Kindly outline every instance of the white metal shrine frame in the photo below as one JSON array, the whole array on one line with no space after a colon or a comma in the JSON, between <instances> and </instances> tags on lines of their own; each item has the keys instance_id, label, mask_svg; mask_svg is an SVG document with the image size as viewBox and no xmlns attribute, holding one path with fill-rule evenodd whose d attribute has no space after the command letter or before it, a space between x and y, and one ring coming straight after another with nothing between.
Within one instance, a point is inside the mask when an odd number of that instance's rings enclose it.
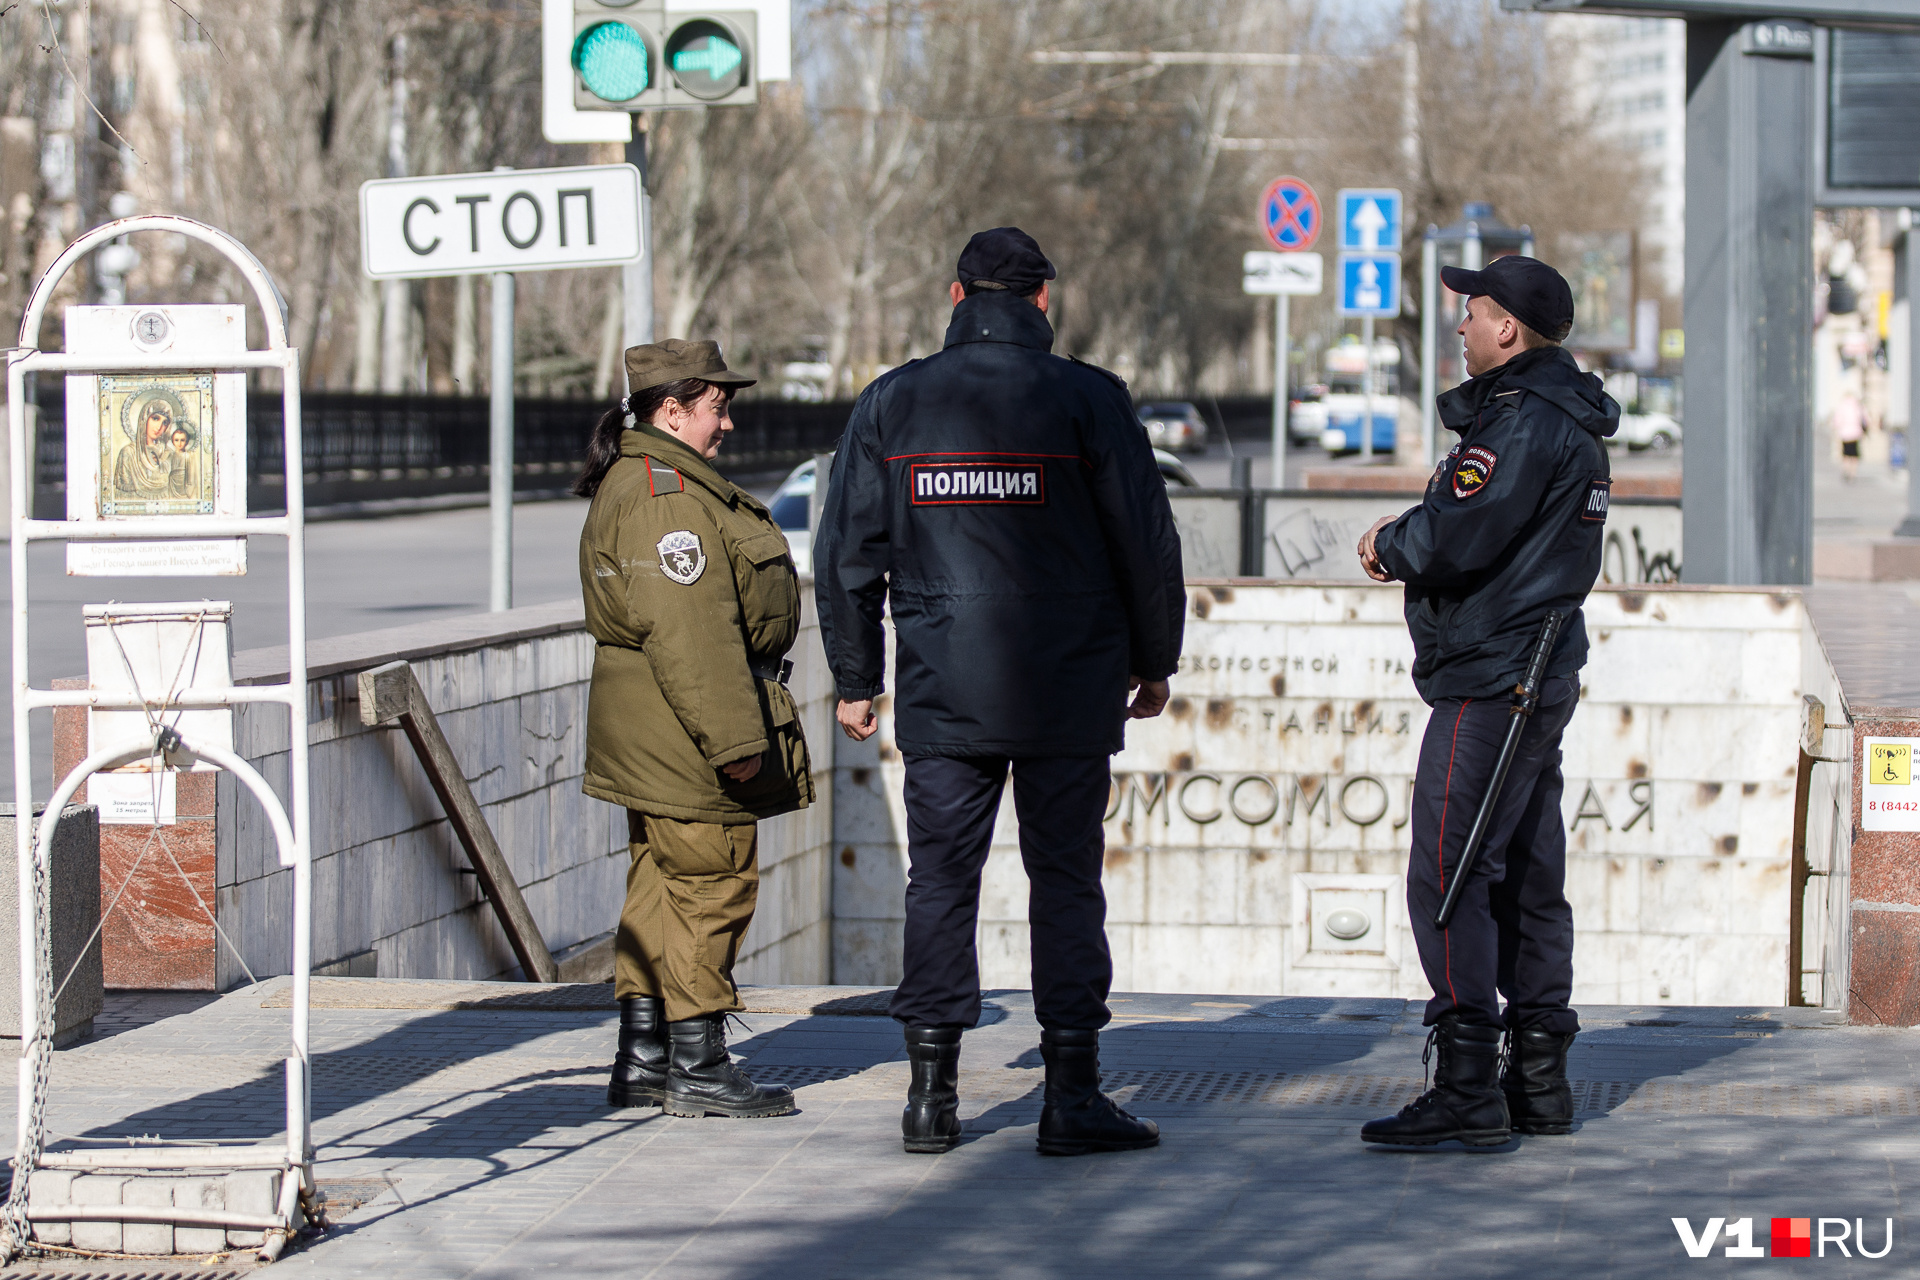
<instances>
[{"instance_id":1,"label":"white metal shrine frame","mask_svg":"<svg viewBox=\"0 0 1920 1280\"><path fill-rule=\"evenodd\" d=\"M199 1209L128 1209L142 1220L265 1231L262 1260L277 1256L299 1225L303 1199L313 1193L309 1053L311 889L301 427L298 352L289 346L283 301L263 266L240 241L215 228L181 217L145 214L96 226L67 247L36 284L23 317L18 348L7 352L7 421L11 464L11 578L15 819L18 856L21 1037L14 1193L4 1215L16 1248L25 1245L25 1185L34 1169L97 1171L271 1169L283 1171L280 1197L272 1217ZM93 772L159 756L172 768L204 763L230 771L262 805L270 821L281 866L292 870L291 1045L286 1061L285 1145L146 1144L77 1151L44 1152L44 1120L53 1028L45 898L50 852L63 807ZM156 696L78 689L35 689L28 678L28 546L36 541L152 541L272 535L287 539L288 679L284 683L173 690ZM32 519L35 442L28 438L24 379L31 373L228 372L271 368L282 373L286 514L272 517L185 515L86 521ZM140 356L45 352L39 349L43 316L58 283L81 257L125 234L152 231L184 236L218 250L245 278L264 316L267 348L211 352L185 336L163 355ZM89 755L57 785L35 830L32 806L30 712L59 707L163 711L233 707L246 703L283 704L290 714L292 819L271 787L249 763L227 748L184 740L165 727L146 748L109 747Z\"/></svg>"}]
</instances>

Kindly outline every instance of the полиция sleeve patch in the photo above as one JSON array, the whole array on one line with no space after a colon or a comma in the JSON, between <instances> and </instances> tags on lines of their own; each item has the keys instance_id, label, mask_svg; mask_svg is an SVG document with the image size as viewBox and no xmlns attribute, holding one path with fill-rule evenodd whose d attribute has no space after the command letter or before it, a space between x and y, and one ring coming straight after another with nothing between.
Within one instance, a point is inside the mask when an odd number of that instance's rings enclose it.
<instances>
[{"instance_id":1,"label":"\u043f\u043e\u043b\u0438\u0446\u0438\u044f sleeve patch","mask_svg":"<svg viewBox=\"0 0 1920 1280\"><path fill-rule=\"evenodd\" d=\"M703 575L707 561L698 535L689 530L679 530L665 535L657 544L660 568L669 579L682 585L691 585Z\"/></svg>"},{"instance_id":2,"label":"\u043f\u043e\u043b\u0438\u0446\u0438\u044f sleeve patch","mask_svg":"<svg viewBox=\"0 0 1920 1280\"><path fill-rule=\"evenodd\" d=\"M1463 500L1469 499L1482 490L1489 481L1497 459L1496 453L1482 446L1469 446L1462 452L1453 469L1452 490L1456 499Z\"/></svg>"},{"instance_id":3,"label":"\u043f\u043e\u043b\u0438\u0446\u0438\u044f sleeve patch","mask_svg":"<svg viewBox=\"0 0 1920 1280\"><path fill-rule=\"evenodd\" d=\"M1435 469L1431 476L1427 487L1429 491L1439 487L1445 478L1459 452L1459 447L1457 443L1436 465Z\"/></svg>"},{"instance_id":4,"label":"\u043f\u043e\u043b\u0438\u0446\u0438\u044f sleeve patch","mask_svg":"<svg viewBox=\"0 0 1920 1280\"><path fill-rule=\"evenodd\" d=\"M1580 517L1583 521L1604 523L1607 517L1610 500L1610 490L1611 480L1606 478L1595 478L1590 481L1584 496L1583 510Z\"/></svg>"}]
</instances>

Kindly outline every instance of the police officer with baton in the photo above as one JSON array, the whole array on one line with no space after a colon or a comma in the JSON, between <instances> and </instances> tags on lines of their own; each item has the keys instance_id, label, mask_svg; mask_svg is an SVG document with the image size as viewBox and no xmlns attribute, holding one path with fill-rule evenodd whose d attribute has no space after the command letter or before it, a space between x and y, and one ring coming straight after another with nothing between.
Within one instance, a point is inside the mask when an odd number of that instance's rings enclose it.
<instances>
[{"instance_id":1,"label":"police officer with baton","mask_svg":"<svg viewBox=\"0 0 1920 1280\"><path fill-rule=\"evenodd\" d=\"M1439 420L1461 437L1431 477L1421 506L1373 525L1358 545L1362 566L1374 580L1405 582L1405 614L1415 647L1414 682L1432 711L1420 750L1412 806L1407 905L1422 964L1433 992L1424 1014L1436 1060L1432 1086L1397 1114L1362 1126L1362 1141L1395 1145L1501 1145L1512 1133L1565 1134L1573 1117L1565 1061L1578 1027L1571 996L1573 920L1564 892L1565 852L1560 741L1578 703L1578 674L1589 648L1579 608L1599 575L1611 480L1603 438L1617 430L1619 408L1561 346L1575 315L1570 288L1558 271L1532 258L1508 255L1477 271L1443 267L1444 284L1469 298L1460 328L1469 380L1438 398Z\"/></svg>"}]
</instances>

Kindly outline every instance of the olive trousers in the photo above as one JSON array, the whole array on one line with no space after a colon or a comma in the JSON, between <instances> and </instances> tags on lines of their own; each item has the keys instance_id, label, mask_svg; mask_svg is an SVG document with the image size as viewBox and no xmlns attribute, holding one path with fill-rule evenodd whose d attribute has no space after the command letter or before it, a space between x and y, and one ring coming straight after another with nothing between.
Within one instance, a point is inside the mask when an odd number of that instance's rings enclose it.
<instances>
[{"instance_id":1,"label":"olive trousers","mask_svg":"<svg viewBox=\"0 0 1920 1280\"><path fill-rule=\"evenodd\" d=\"M674 1022L743 1009L732 976L742 940L754 913L759 883L756 824L727 825L671 819L629 810L630 863L626 897L615 941L615 993L618 998L663 997L667 1021Z\"/></svg>"}]
</instances>

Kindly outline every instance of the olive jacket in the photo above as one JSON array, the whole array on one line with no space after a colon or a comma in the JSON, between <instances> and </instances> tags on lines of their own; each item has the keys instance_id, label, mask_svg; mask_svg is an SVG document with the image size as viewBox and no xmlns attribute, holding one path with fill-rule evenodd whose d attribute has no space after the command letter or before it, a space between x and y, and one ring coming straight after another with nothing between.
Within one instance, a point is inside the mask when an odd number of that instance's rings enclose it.
<instances>
[{"instance_id":1,"label":"olive jacket","mask_svg":"<svg viewBox=\"0 0 1920 1280\"><path fill-rule=\"evenodd\" d=\"M589 696L584 789L586 794L655 816L735 825L806 807L814 798L809 757L792 696L782 682L783 661L801 626L798 581L785 538L763 504L726 480L677 438L644 424L623 434L621 453L594 497L581 535L580 566L587 628L597 642ZM736 784L719 767L765 753L760 773Z\"/></svg>"}]
</instances>

